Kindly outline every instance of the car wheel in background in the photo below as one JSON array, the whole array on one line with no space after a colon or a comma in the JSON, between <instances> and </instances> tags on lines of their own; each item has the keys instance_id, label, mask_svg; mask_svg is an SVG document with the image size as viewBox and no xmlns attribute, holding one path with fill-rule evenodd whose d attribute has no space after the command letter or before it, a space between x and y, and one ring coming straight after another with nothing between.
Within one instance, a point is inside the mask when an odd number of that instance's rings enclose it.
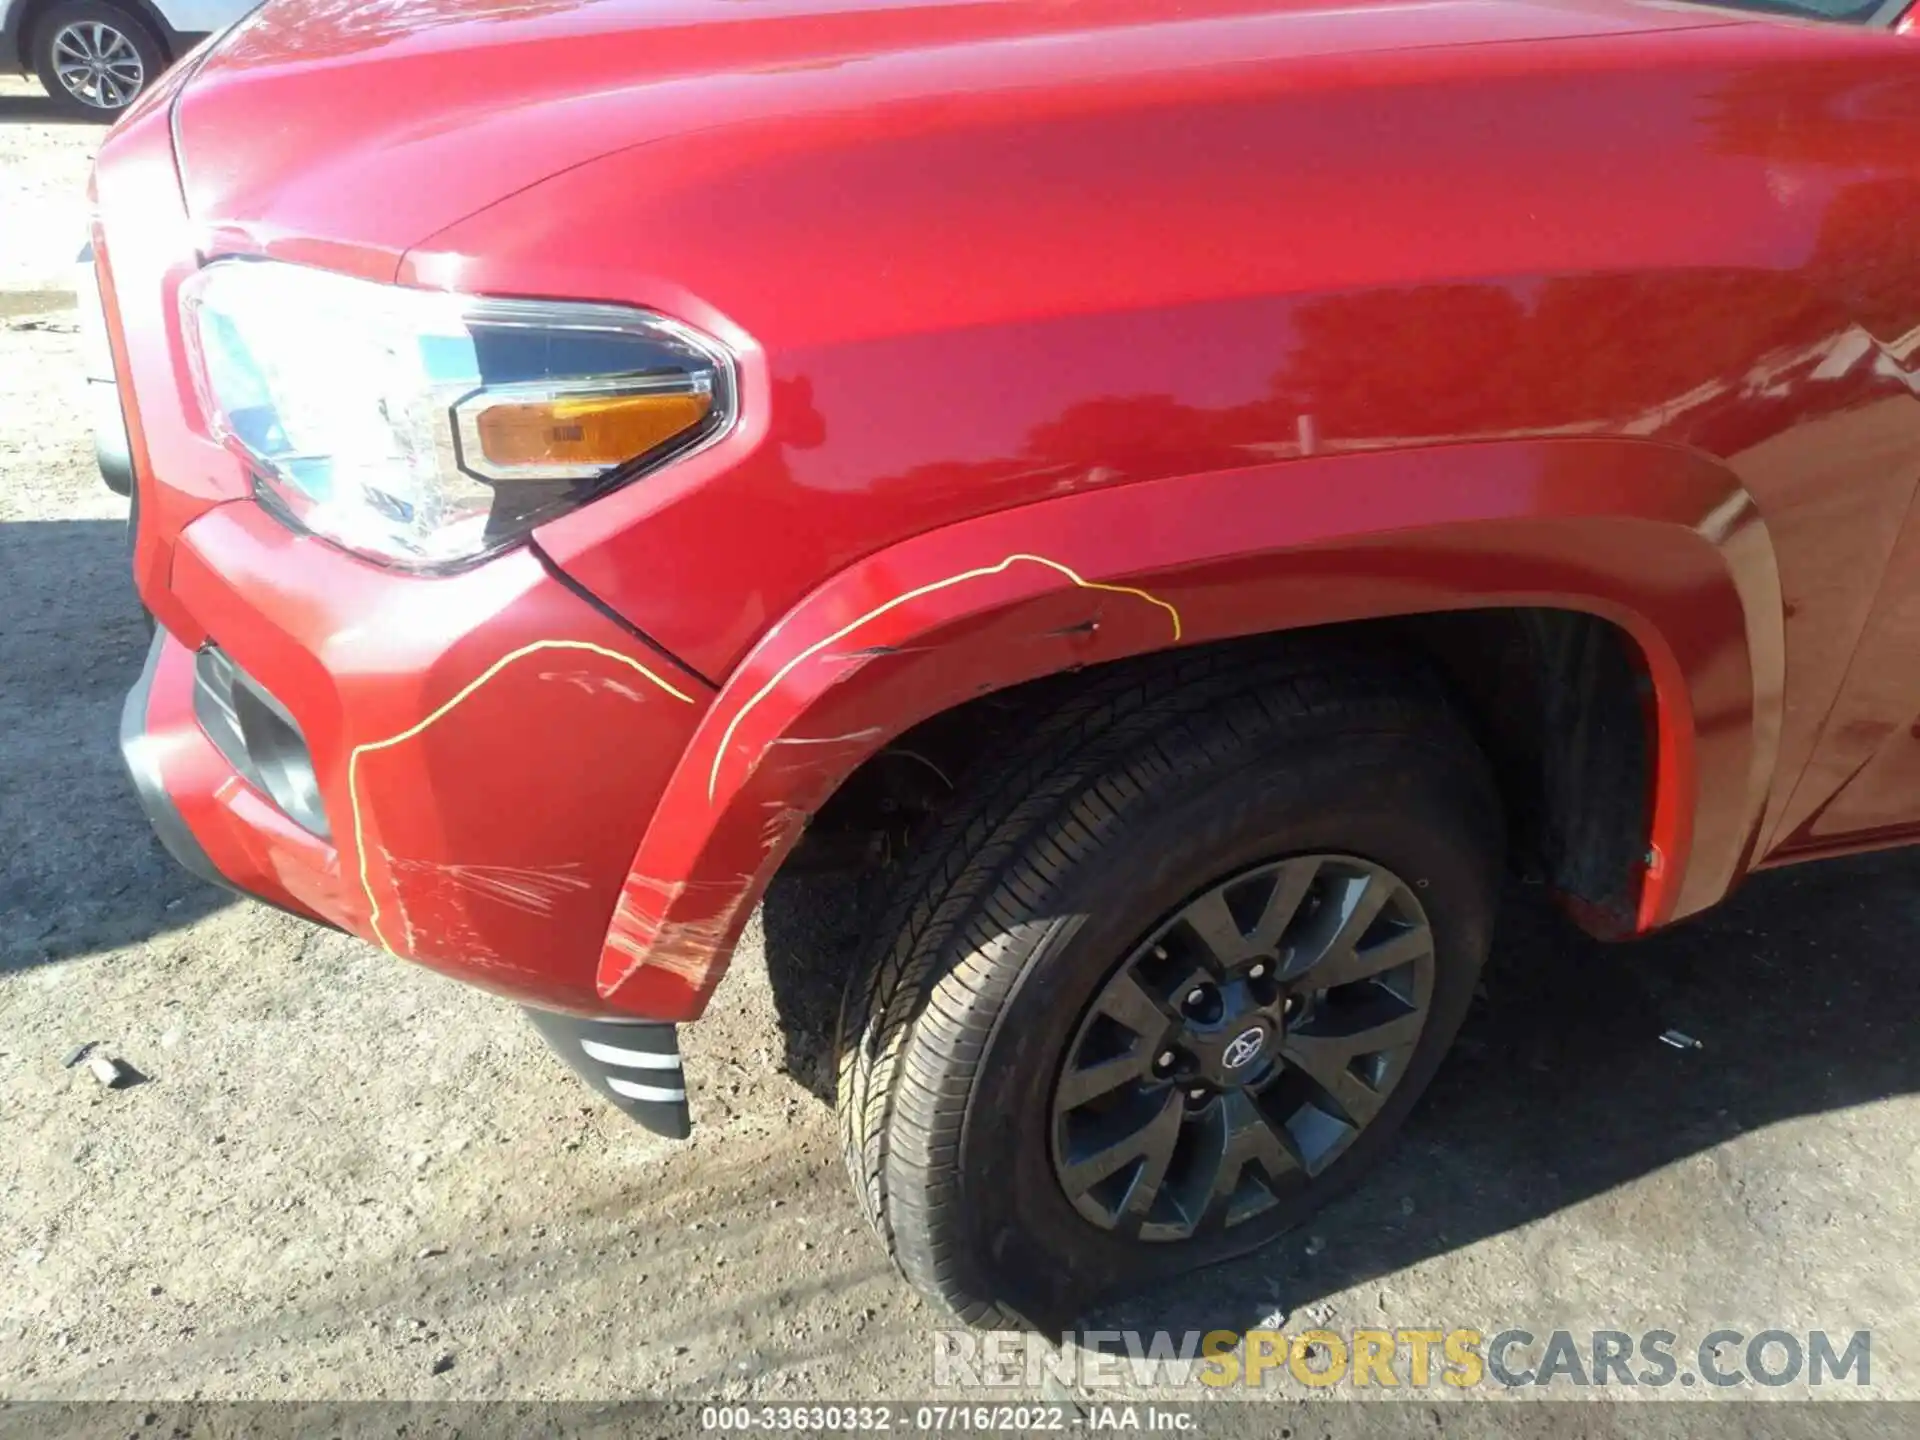
<instances>
[{"instance_id":1,"label":"car wheel in background","mask_svg":"<svg viewBox=\"0 0 1920 1440\"><path fill-rule=\"evenodd\" d=\"M61 111L76 117L110 121L116 118L168 64L162 46L147 26L127 11L98 0L68 0L51 8L35 26L31 55L40 81Z\"/></svg>"}]
</instances>

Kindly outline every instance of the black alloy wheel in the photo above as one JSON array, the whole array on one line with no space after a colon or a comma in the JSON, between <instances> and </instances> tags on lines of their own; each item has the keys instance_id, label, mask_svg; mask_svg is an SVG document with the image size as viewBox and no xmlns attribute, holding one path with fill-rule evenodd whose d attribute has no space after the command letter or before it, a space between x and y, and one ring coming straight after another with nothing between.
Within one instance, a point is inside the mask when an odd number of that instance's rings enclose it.
<instances>
[{"instance_id":1,"label":"black alloy wheel","mask_svg":"<svg viewBox=\"0 0 1920 1440\"><path fill-rule=\"evenodd\" d=\"M1145 939L1100 989L1068 1047L1052 1098L1054 1173L1077 1210L1096 1225L1147 1241L1185 1240L1204 1230L1230 1229L1298 1192L1348 1148L1389 1097L1422 1033L1432 997L1434 941L1414 890L1377 864L1351 856L1311 855L1264 864L1206 890Z\"/></svg>"}]
</instances>

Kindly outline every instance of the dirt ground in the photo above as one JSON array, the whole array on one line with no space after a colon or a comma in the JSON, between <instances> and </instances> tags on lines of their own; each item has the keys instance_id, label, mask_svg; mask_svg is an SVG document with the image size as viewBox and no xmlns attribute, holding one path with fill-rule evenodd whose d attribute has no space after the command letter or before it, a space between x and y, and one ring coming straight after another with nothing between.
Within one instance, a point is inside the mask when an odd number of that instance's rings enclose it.
<instances>
[{"instance_id":1,"label":"dirt ground","mask_svg":"<svg viewBox=\"0 0 1920 1440\"><path fill-rule=\"evenodd\" d=\"M863 915L847 887L782 885L770 899L708 1017L685 1036L697 1133L682 1146L652 1138L600 1103L547 1053L512 1006L189 879L157 851L119 770L115 719L144 647L124 567L124 503L100 486L77 405L76 334L61 267L78 243L91 128L48 124L30 86L0 84L0 1039L0 1398L906 1399L932 1395L935 1315L904 1291L859 1223L841 1172L825 1089L834 987ZM1635 948L1590 944L1519 892L1466 1034L1385 1172L1317 1224L1261 1257L1116 1307L1097 1322L1181 1331L1253 1325L1673 1330L1687 1345L1713 1328L1872 1331L1872 1396L1920 1396L1920 1105L1912 978L1920 951L1920 858L1896 853L1765 877L1719 913ZM65 1059L86 1042L138 1071L140 1083L110 1091ZM1281 1384L1253 1430L1283 1436L1302 1390ZM1669 1027L1699 1039L1698 1050L1660 1043Z\"/></svg>"}]
</instances>

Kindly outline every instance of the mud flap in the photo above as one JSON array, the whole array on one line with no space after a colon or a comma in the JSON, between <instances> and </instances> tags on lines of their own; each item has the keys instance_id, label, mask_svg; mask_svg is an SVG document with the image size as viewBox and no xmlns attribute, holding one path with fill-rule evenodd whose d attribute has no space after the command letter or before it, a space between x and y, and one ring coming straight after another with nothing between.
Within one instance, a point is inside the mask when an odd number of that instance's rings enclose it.
<instances>
[{"instance_id":1,"label":"mud flap","mask_svg":"<svg viewBox=\"0 0 1920 1440\"><path fill-rule=\"evenodd\" d=\"M673 1139L685 1139L690 1133L690 1117L675 1025L661 1022L589 1019L528 1007L525 1011L534 1026L562 1058L596 1090L648 1130Z\"/></svg>"}]
</instances>

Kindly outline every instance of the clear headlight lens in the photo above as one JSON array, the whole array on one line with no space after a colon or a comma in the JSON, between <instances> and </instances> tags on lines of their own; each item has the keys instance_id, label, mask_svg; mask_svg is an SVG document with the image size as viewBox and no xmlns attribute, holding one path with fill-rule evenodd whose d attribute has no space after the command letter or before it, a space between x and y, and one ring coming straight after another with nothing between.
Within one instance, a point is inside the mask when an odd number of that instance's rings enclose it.
<instances>
[{"instance_id":1,"label":"clear headlight lens","mask_svg":"<svg viewBox=\"0 0 1920 1440\"><path fill-rule=\"evenodd\" d=\"M278 262L233 260L207 266L183 286L184 326L200 399L214 435L252 464L259 494L299 526L364 556L411 569L454 568L508 547L541 523L718 435L734 418L735 388L731 362L719 344L663 317L619 307L489 299L398 287Z\"/></svg>"}]
</instances>

